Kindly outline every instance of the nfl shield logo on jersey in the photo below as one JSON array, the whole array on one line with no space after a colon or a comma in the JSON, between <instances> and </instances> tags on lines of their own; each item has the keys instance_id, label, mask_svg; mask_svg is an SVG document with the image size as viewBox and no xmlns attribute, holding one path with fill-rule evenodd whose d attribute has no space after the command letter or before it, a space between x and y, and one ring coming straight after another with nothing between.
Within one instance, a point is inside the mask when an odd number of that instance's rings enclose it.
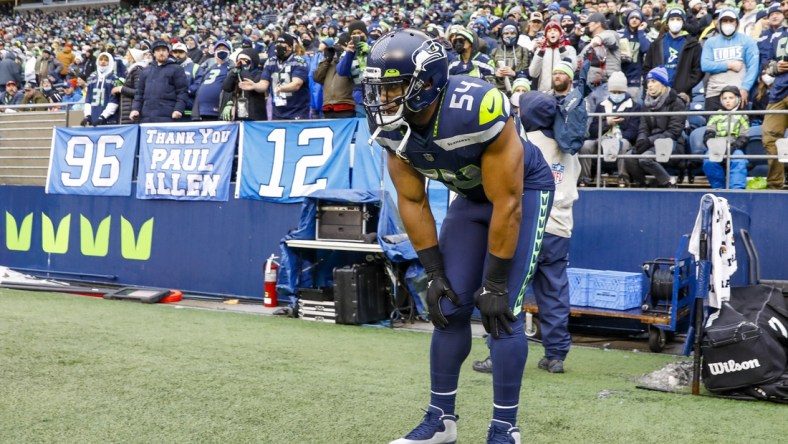
<instances>
[{"instance_id":1,"label":"nfl shield logo on jersey","mask_svg":"<svg viewBox=\"0 0 788 444\"><path fill-rule=\"evenodd\" d=\"M424 159L430 162L434 161L434 157L430 154L423 154Z\"/></svg>"},{"instance_id":2,"label":"nfl shield logo on jersey","mask_svg":"<svg viewBox=\"0 0 788 444\"><path fill-rule=\"evenodd\" d=\"M559 163L556 163L551 165L551 169L554 179L556 185L562 183L565 169L565 166Z\"/></svg>"}]
</instances>

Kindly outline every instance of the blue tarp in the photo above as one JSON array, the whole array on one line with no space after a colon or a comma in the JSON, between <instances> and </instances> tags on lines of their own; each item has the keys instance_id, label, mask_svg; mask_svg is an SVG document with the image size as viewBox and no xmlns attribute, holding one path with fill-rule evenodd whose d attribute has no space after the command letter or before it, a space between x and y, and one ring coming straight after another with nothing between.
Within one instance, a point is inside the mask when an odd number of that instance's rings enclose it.
<instances>
[{"instance_id":1,"label":"blue tarp","mask_svg":"<svg viewBox=\"0 0 788 444\"><path fill-rule=\"evenodd\" d=\"M277 284L277 292L280 299L289 297L292 305L296 302L297 288L313 288L325 286L330 282L333 265L344 265L365 260L366 253L335 251L321 257L315 254L298 253L286 245L286 240L314 240L316 236L316 216L318 201L325 201L376 205L380 205L380 210L377 231L378 235L377 240L387 260L396 263L413 262L418 263L416 254L404 231L399 215L388 192L361 190L319 190L304 199L298 228L290 232L280 241L281 259Z\"/></svg>"}]
</instances>

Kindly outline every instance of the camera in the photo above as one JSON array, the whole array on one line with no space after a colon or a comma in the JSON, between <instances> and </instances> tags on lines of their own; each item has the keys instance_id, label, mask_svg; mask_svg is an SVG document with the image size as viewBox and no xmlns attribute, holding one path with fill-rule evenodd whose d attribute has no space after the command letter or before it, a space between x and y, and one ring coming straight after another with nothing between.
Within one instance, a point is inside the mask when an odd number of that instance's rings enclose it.
<instances>
[{"instance_id":1,"label":"camera","mask_svg":"<svg viewBox=\"0 0 788 444\"><path fill-rule=\"evenodd\" d=\"M354 45L358 45L361 39L361 37L357 35L353 36L352 35L352 40L354 44Z\"/></svg>"},{"instance_id":2,"label":"camera","mask_svg":"<svg viewBox=\"0 0 788 444\"><path fill-rule=\"evenodd\" d=\"M544 38L545 34L544 31L539 31L538 33L537 31L536 37L537 39L542 38Z\"/></svg>"}]
</instances>

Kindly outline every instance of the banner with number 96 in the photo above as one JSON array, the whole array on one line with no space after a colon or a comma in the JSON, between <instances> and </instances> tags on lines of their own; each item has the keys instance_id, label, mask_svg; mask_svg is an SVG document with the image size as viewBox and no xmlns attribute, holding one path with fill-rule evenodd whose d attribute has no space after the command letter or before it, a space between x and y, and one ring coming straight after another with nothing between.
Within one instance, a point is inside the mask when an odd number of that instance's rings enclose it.
<instances>
[{"instance_id":1,"label":"banner with number 96","mask_svg":"<svg viewBox=\"0 0 788 444\"><path fill-rule=\"evenodd\" d=\"M132 176L138 142L138 125L133 125L92 128L68 128L58 127L54 129L47 180L45 190L46 194L65 194L115 196L127 196L131 195Z\"/></svg>"}]
</instances>

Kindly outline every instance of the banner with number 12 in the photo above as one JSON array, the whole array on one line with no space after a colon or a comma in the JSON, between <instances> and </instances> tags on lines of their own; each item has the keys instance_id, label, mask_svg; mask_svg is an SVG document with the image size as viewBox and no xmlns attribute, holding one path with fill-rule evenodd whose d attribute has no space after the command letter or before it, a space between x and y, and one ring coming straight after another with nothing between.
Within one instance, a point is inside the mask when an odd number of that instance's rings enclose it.
<instances>
[{"instance_id":1,"label":"banner with number 12","mask_svg":"<svg viewBox=\"0 0 788 444\"><path fill-rule=\"evenodd\" d=\"M357 119L335 119L331 120L274 122L243 122L237 179L236 198L256 199L284 203L298 202L316 190L329 189L346 189L350 187L350 147L357 124Z\"/></svg>"}]
</instances>

